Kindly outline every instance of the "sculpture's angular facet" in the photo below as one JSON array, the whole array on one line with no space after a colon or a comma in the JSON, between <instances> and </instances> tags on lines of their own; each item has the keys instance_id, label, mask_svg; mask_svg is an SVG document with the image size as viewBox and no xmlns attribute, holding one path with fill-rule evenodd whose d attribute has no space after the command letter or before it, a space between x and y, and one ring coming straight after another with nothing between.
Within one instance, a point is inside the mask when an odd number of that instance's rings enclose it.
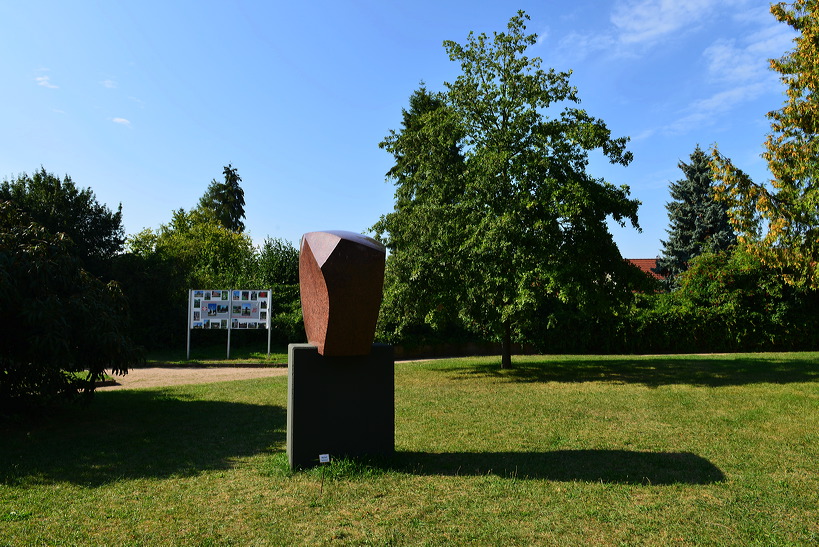
<instances>
[{"instance_id":1,"label":"sculpture's angular facet","mask_svg":"<svg viewBox=\"0 0 819 547\"><path fill-rule=\"evenodd\" d=\"M384 246L372 238L346 231L309 232L303 236L301 242L299 269L301 299L305 328L309 344L317 346L319 354L327 356L342 356L365 355L370 353L382 296L386 253Z\"/></svg>"}]
</instances>

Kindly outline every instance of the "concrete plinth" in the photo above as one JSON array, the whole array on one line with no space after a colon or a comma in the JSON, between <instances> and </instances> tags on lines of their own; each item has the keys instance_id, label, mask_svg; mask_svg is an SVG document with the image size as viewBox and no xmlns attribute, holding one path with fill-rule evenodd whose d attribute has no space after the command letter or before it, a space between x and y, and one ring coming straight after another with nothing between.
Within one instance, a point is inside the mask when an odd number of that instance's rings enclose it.
<instances>
[{"instance_id":1,"label":"concrete plinth","mask_svg":"<svg viewBox=\"0 0 819 547\"><path fill-rule=\"evenodd\" d=\"M288 354L287 453L291 469L312 467L318 464L319 454L330 454L332 458L370 455L374 456L391 455L394 451L395 412L394 407L394 363L392 346L375 344L369 355L359 356L329 357L320 355L316 346L308 344L290 344Z\"/></svg>"}]
</instances>

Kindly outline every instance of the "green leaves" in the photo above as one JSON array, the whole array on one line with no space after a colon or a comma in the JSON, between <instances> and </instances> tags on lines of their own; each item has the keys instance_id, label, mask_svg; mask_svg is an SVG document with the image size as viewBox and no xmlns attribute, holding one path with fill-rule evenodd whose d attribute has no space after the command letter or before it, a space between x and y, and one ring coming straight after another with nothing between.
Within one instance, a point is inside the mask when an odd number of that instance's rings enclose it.
<instances>
[{"instance_id":1,"label":"green leaves","mask_svg":"<svg viewBox=\"0 0 819 547\"><path fill-rule=\"evenodd\" d=\"M247 288L272 289L269 313L276 337L285 342L303 340L303 332L298 285L298 249L288 242L277 238L266 238L260 248L255 247L249 234L236 232L225 227L199 208L189 211L182 209L174 211L171 221L156 230L146 229L128 239L128 252L117 259L117 273L129 297L135 302L144 301L146 293L151 295L152 306L136 306L134 311L139 339L152 348L183 343L184 330L178 328L184 321L188 290L194 288Z\"/></svg>"},{"instance_id":2,"label":"green leaves","mask_svg":"<svg viewBox=\"0 0 819 547\"><path fill-rule=\"evenodd\" d=\"M657 270L666 277L672 286L676 284L675 277L686 271L694 258L707 251L717 252L727 250L736 243L736 236L729 222L727 204L716 200L715 187L712 177L712 171L706 154L697 146L690 157L690 163L679 162L679 166L686 177L670 184L670 193L673 200L665 205L669 215L670 226L668 230L669 239L663 242L663 256L657 260Z\"/></svg>"},{"instance_id":3,"label":"green leaves","mask_svg":"<svg viewBox=\"0 0 819 547\"><path fill-rule=\"evenodd\" d=\"M147 258L154 254L154 259L166 262L171 265L179 277L179 286L175 288L182 293L193 287L227 287L247 285L250 281L254 264L254 247L250 236L233 231L223 226L198 209L188 212L181 209L174 212L171 222L154 231L146 230L129 239L129 249L134 253Z\"/></svg>"},{"instance_id":4,"label":"green leaves","mask_svg":"<svg viewBox=\"0 0 819 547\"><path fill-rule=\"evenodd\" d=\"M245 203L243 190L239 184L242 180L236 169L230 164L223 169L224 181L220 183L214 179L210 184L206 192L200 199L198 208L207 216L216 220L225 228L238 233L243 233L245 225L242 221L245 216L244 207Z\"/></svg>"},{"instance_id":5,"label":"green leaves","mask_svg":"<svg viewBox=\"0 0 819 547\"><path fill-rule=\"evenodd\" d=\"M790 3L779 2L771 5L771 12L780 21L792 27L800 34L794 39L795 47L781 58L770 60L771 68L781 75L781 80L786 86L786 101L780 109L768 113L772 129L765 143L766 151L762 154L773 176L769 185L755 183L740 171L714 147L711 159L721 181L721 197L730 204L731 220L741 233L740 240L767 265L782 269L788 281L796 285L819 288L819 162L819 42L819 6L814 0L797 0Z\"/></svg>"},{"instance_id":6,"label":"green leaves","mask_svg":"<svg viewBox=\"0 0 819 547\"><path fill-rule=\"evenodd\" d=\"M130 340L127 305L117 285L104 283L84 270L73 251L70 241L64 235L53 235L13 207L12 202L0 202L0 305L6 317L0 330L0 413L7 410L15 411L48 403L56 399L75 395L80 389L90 392L94 384L76 381L69 373L88 370L91 383L107 369L119 372L138 362L141 356Z\"/></svg>"},{"instance_id":7,"label":"green leaves","mask_svg":"<svg viewBox=\"0 0 819 547\"><path fill-rule=\"evenodd\" d=\"M64 233L72 240L74 253L82 260L84 267L98 276L107 276L110 259L122 250L124 241L121 206L114 213L104 204L99 204L90 188L79 189L68 175L61 179L41 168L32 175L23 174L10 181L6 180L0 186L0 200L10 200L18 210L26 212L28 216L53 234Z\"/></svg>"}]
</instances>

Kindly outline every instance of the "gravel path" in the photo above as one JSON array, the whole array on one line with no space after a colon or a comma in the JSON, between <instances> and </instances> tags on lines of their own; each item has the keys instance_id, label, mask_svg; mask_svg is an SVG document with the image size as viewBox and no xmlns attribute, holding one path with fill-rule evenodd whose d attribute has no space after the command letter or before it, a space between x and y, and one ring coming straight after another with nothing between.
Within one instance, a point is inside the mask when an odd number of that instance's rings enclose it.
<instances>
[{"instance_id":1,"label":"gravel path","mask_svg":"<svg viewBox=\"0 0 819 547\"><path fill-rule=\"evenodd\" d=\"M95 388L99 391L107 391L111 390L149 388L177 385L207 383L277 376L283 376L287 374L287 367L152 367L148 368L133 368L125 375L117 375L113 376L116 385L106 385Z\"/></svg>"},{"instance_id":2,"label":"gravel path","mask_svg":"<svg viewBox=\"0 0 819 547\"><path fill-rule=\"evenodd\" d=\"M125 375L113 375L114 384L96 387L96 391L107 391L111 390L149 388L177 385L207 383L268 377L287 375L287 365L276 367L178 367L157 367L133 368ZM395 364L427 361L431 359L398 360Z\"/></svg>"}]
</instances>

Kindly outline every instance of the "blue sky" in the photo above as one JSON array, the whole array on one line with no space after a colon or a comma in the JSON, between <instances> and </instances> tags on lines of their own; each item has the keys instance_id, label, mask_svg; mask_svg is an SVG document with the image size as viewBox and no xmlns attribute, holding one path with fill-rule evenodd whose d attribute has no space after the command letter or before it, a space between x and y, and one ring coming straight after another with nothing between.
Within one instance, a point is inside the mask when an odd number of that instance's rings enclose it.
<instances>
[{"instance_id":1,"label":"blue sky","mask_svg":"<svg viewBox=\"0 0 819 547\"><path fill-rule=\"evenodd\" d=\"M541 37L530 53L558 70L571 69L584 109L607 123L614 136L629 136L635 159L629 167L611 166L595 153L589 172L617 185L626 184L642 203L639 213L642 230L612 228L622 254L632 259L658 256L667 226L668 183L683 177L676 163L687 159L698 143L703 149L714 143L758 182L770 176L760 155L769 124L764 114L782 106L783 88L766 61L792 48L793 32L771 16L763 0L602 0L487 2L434 0L271 2L239 1L111 2L27 0L0 5L3 34L0 62L4 81L0 91L0 180L43 168L58 175L69 174L79 186L92 188L99 200L114 208L121 202L128 235L169 221L173 209L194 207L212 179L222 179L222 166L232 163L244 181L248 232L258 242L271 235L296 243L304 232L329 229L364 231L392 208L394 187L383 178L392 160L377 144L400 124L401 110L422 80L434 91L457 77L459 67L447 58L442 41L465 42L469 32L500 32L519 8L531 15L528 29Z\"/></svg>"}]
</instances>

